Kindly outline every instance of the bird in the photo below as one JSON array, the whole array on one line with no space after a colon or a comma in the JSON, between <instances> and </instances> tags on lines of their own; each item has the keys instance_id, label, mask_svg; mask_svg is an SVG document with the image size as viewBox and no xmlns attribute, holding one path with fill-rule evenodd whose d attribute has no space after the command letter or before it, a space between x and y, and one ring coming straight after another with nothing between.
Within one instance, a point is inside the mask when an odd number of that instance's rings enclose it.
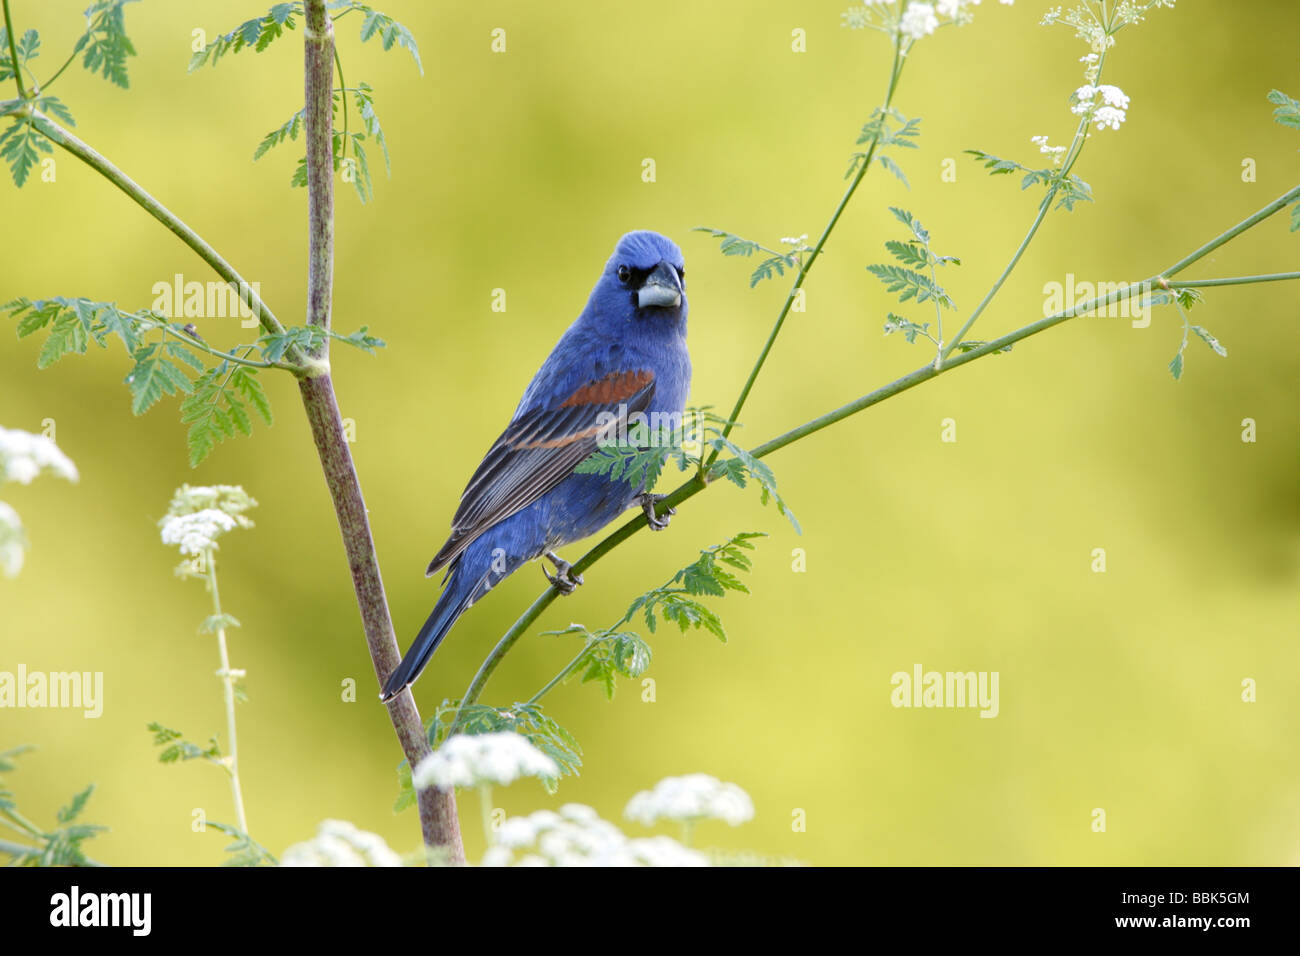
<instances>
[{"instance_id":1,"label":"bird","mask_svg":"<svg viewBox=\"0 0 1300 956\"><path fill-rule=\"evenodd\" d=\"M640 229L621 236L580 313L560 338L527 387L507 427L493 443L466 486L452 521L450 534L427 568L426 577L446 568L440 597L403 658L384 684L381 700L389 702L417 679L444 638L465 611L501 581L528 562L544 557L556 565L554 576L542 569L557 591L567 595L583 581L555 550L593 534L638 503L653 531L665 528L674 510L657 515L654 503L662 497L609 474L577 473L574 469L619 430L644 419L652 428L680 426L692 375L686 340L688 308L683 254L675 243L659 233Z\"/></svg>"}]
</instances>

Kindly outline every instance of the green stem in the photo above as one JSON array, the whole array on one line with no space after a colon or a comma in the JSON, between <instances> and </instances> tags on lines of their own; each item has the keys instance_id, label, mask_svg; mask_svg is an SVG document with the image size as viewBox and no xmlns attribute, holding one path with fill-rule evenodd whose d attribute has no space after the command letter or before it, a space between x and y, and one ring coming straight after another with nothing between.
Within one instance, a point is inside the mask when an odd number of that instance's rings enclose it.
<instances>
[{"instance_id":1,"label":"green stem","mask_svg":"<svg viewBox=\"0 0 1300 956\"><path fill-rule=\"evenodd\" d=\"M724 426L722 437L727 438L734 426L780 332L800 289L851 199L871 166L879 139L877 135L869 144L861 166L840 199L827 224L806 259L802 261L783 306ZM900 36L894 36L894 55L887 92L881 110L889 110L904 64ZM701 472L706 472L721 452L716 447L702 464Z\"/></svg>"},{"instance_id":2,"label":"green stem","mask_svg":"<svg viewBox=\"0 0 1300 956\"><path fill-rule=\"evenodd\" d=\"M586 659L595 643L589 641L570 661L566 666L528 700L527 704L534 704L565 680L580 667Z\"/></svg>"},{"instance_id":3,"label":"green stem","mask_svg":"<svg viewBox=\"0 0 1300 956\"><path fill-rule=\"evenodd\" d=\"M937 361L937 365L946 360L989 305L1020 261L1052 207L1052 203L1080 156L1087 138L1087 130L1092 117L1090 113L1085 113L1082 117L1068 153L1059 173L1053 180L1032 223L1006 267L950 342L943 347ZM1098 85L1105 62L1106 52L1100 56L1094 85Z\"/></svg>"},{"instance_id":4,"label":"green stem","mask_svg":"<svg viewBox=\"0 0 1300 956\"><path fill-rule=\"evenodd\" d=\"M221 667L217 674L223 680L228 740L228 755L222 762L229 774L238 827L242 833L249 834L238 767L238 747L237 743L234 687L236 674L230 666L225 627L221 625L216 629ZM207 570L206 578L212 600L214 616L220 617L222 612L213 551L209 548L204 554Z\"/></svg>"},{"instance_id":5,"label":"green stem","mask_svg":"<svg viewBox=\"0 0 1300 956\"><path fill-rule=\"evenodd\" d=\"M15 33L9 7L9 0L2 0L4 19L11 62L13 69L14 79L20 99L27 99L27 94L23 85L15 41Z\"/></svg>"},{"instance_id":6,"label":"green stem","mask_svg":"<svg viewBox=\"0 0 1300 956\"><path fill-rule=\"evenodd\" d=\"M863 410L968 363L988 355L1077 316L1146 293L1153 286L1191 284L1166 282L1166 277L1189 266L1300 198L1300 186L1295 187L1159 274L1042 319L954 357L937 370L933 362L850 403L811 420L750 450L750 454L760 459ZM557 596L555 588L547 588L511 626L479 668L461 701L460 710L476 703L493 672L512 647ZM648 524L644 515L638 515L610 534L573 564L572 573L582 573ZM684 502L710 486L698 472L655 504L657 515ZM1282 273L1269 276L1245 276L1240 284L1300 278L1300 273ZM1233 279L1199 280L1218 285L1239 284ZM453 725L460 722L459 712Z\"/></svg>"},{"instance_id":7,"label":"green stem","mask_svg":"<svg viewBox=\"0 0 1300 956\"><path fill-rule=\"evenodd\" d=\"M159 323L159 327L164 331L164 336L170 334L181 340L184 344L231 363L257 369L280 369L292 372L297 375L306 374L306 367L293 365L282 361L268 362L249 359L216 349L191 334L179 331L165 323Z\"/></svg>"}]
</instances>

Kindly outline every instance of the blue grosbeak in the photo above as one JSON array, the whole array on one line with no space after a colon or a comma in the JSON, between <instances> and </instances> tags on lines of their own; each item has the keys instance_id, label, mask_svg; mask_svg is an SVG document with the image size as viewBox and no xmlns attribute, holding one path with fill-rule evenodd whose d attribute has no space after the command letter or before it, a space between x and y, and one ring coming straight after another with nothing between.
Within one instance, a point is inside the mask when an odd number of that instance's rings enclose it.
<instances>
[{"instance_id":1,"label":"blue grosbeak","mask_svg":"<svg viewBox=\"0 0 1300 956\"><path fill-rule=\"evenodd\" d=\"M383 688L383 700L390 700L416 679L460 615L499 582L527 562L545 555L556 564L557 575L547 577L566 594L581 582L553 549L595 533L638 501L654 530L666 526L668 515L655 516L654 497L638 487L605 475L575 473L575 467L639 412L652 424L680 425L692 371L685 340L687 314L682 253L672 241L651 231L635 231L621 237L580 315L566 331L528 386L509 425L488 451L462 495L449 538L428 566L428 576L446 567L444 591L406 654Z\"/></svg>"}]
</instances>

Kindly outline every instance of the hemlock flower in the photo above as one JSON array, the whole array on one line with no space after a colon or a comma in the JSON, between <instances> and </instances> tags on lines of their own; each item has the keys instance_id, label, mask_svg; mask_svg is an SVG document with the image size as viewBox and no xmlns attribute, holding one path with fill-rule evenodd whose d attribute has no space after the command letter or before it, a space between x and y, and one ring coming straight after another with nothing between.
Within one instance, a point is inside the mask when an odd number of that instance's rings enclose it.
<instances>
[{"instance_id":1,"label":"hemlock flower","mask_svg":"<svg viewBox=\"0 0 1300 956\"><path fill-rule=\"evenodd\" d=\"M28 484L42 472L52 472L70 481L77 481L79 477L75 465L57 446L54 441L46 436L0 427L0 482L11 481Z\"/></svg>"},{"instance_id":2,"label":"hemlock flower","mask_svg":"<svg viewBox=\"0 0 1300 956\"><path fill-rule=\"evenodd\" d=\"M660 781L652 790L639 792L629 802L624 813L626 817L649 826L662 819L687 823L707 819L719 819L736 826L753 818L754 812L752 801L746 792L735 784L722 782L707 774L692 774L680 777L670 777Z\"/></svg>"},{"instance_id":3,"label":"hemlock flower","mask_svg":"<svg viewBox=\"0 0 1300 956\"><path fill-rule=\"evenodd\" d=\"M872 28L893 36L906 38L912 42L933 33L940 27L948 24L963 25L973 20L973 7L980 5L980 0L935 0L931 2L913 0L905 5L888 0L864 0L841 14L842 25L851 29ZM999 0L1004 5L1012 5L1015 0Z\"/></svg>"},{"instance_id":4,"label":"hemlock flower","mask_svg":"<svg viewBox=\"0 0 1300 956\"><path fill-rule=\"evenodd\" d=\"M319 825L317 834L313 839L292 845L283 854L280 865L286 867L399 867L403 865L400 856L388 846L381 836L359 829L349 821L325 820Z\"/></svg>"},{"instance_id":5,"label":"hemlock flower","mask_svg":"<svg viewBox=\"0 0 1300 956\"><path fill-rule=\"evenodd\" d=\"M509 731L472 735L458 734L445 741L438 750L421 760L415 770L412 780L416 789L464 787L510 783L522 776L557 778L561 771L553 759L540 751L521 735Z\"/></svg>"},{"instance_id":6,"label":"hemlock flower","mask_svg":"<svg viewBox=\"0 0 1300 956\"><path fill-rule=\"evenodd\" d=\"M199 555L218 548L217 537L236 528L250 528L254 523L243 513L258 504L239 486L224 485L210 486L191 486L187 484L176 490L171 501L167 515L158 522L162 544L179 547L182 555Z\"/></svg>"},{"instance_id":7,"label":"hemlock flower","mask_svg":"<svg viewBox=\"0 0 1300 956\"><path fill-rule=\"evenodd\" d=\"M0 500L0 574L12 578L19 574L24 562L26 545L26 539L21 521L16 511L4 502Z\"/></svg>"},{"instance_id":8,"label":"hemlock flower","mask_svg":"<svg viewBox=\"0 0 1300 956\"><path fill-rule=\"evenodd\" d=\"M1075 115L1088 116L1098 128L1111 128L1117 130L1126 118L1126 112L1131 100L1119 87L1104 84L1100 85L1085 84L1077 89L1074 95L1075 103L1071 110ZM1096 101L1097 95L1101 95L1101 104Z\"/></svg>"},{"instance_id":9,"label":"hemlock flower","mask_svg":"<svg viewBox=\"0 0 1300 956\"><path fill-rule=\"evenodd\" d=\"M41 474L49 472L74 482L80 478L75 465L48 436L0 427L0 482L13 481L26 485ZM27 541L19 514L9 505L0 500L0 573L7 577L16 577L24 563Z\"/></svg>"},{"instance_id":10,"label":"hemlock flower","mask_svg":"<svg viewBox=\"0 0 1300 956\"><path fill-rule=\"evenodd\" d=\"M484 855L483 866L708 866L708 858L667 837L630 839L613 824L600 818L593 808L579 804L567 804L557 812L542 810L526 816L507 819L496 832L496 844Z\"/></svg>"},{"instance_id":11,"label":"hemlock flower","mask_svg":"<svg viewBox=\"0 0 1300 956\"><path fill-rule=\"evenodd\" d=\"M932 33L938 28L939 24L934 5L914 0L907 7L899 22L899 29L901 33L915 40Z\"/></svg>"}]
</instances>

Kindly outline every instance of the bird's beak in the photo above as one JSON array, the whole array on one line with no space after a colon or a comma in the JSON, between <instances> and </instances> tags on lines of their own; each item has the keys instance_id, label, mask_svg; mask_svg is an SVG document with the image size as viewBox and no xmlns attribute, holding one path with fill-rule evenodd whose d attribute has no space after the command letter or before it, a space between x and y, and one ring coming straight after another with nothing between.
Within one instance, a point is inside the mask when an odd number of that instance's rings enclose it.
<instances>
[{"instance_id":1,"label":"bird's beak","mask_svg":"<svg viewBox=\"0 0 1300 956\"><path fill-rule=\"evenodd\" d=\"M675 270L669 263L661 261L647 277L637 293L639 307L678 307L682 300L682 286Z\"/></svg>"}]
</instances>

